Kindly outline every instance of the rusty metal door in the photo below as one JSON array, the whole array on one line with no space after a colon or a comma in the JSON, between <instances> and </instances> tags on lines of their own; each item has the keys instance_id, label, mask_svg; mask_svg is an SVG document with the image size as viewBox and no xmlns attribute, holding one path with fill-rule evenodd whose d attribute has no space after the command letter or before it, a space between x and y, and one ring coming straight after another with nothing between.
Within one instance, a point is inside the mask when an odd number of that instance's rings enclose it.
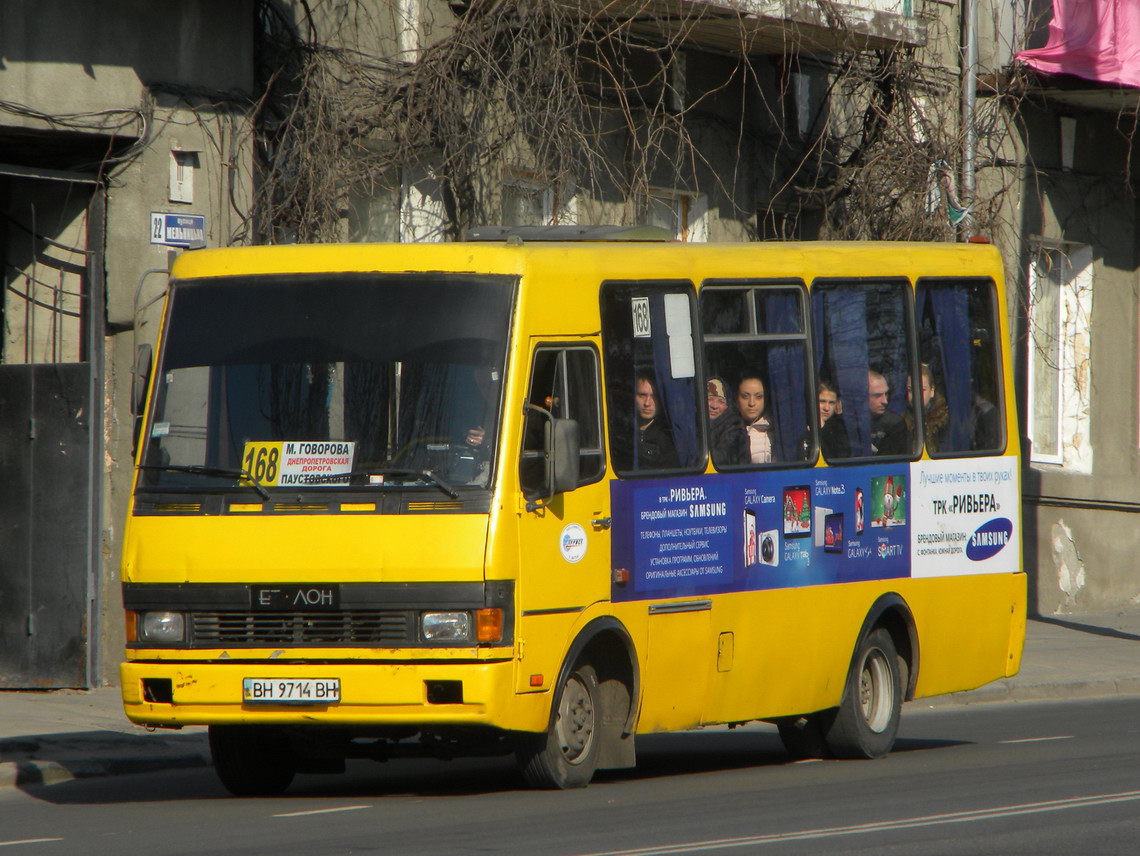
<instances>
[{"instance_id":1,"label":"rusty metal door","mask_svg":"<svg viewBox=\"0 0 1140 856\"><path fill-rule=\"evenodd\" d=\"M98 652L93 617L102 612L99 580L102 480L102 353L105 331L103 276L106 195L98 180L71 172L0 164L0 197L6 204L0 212L0 312L3 322L0 358L0 689L89 687Z\"/></svg>"},{"instance_id":2,"label":"rusty metal door","mask_svg":"<svg viewBox=\"0 0 1140 856\"><path fill-rule=\"evenodd\" d=\"M92 596L90 414L91 367L87 362L31 365L0 365L0 637L0 688L55 687L88 686L88 635Z\"/></svg>"}]
</instances>

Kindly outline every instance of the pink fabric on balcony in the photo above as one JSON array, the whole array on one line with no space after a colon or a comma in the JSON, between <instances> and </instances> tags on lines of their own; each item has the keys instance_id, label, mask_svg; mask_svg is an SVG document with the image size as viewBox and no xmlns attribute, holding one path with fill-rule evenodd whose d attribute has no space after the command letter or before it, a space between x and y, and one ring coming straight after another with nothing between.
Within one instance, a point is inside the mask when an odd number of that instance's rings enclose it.
<instances>
[{"instance_id":1,"label":"pink fabric on balcony","mask_svg":"<svg viewBox=\"0 0 1140 856\"><path fill-rule=\"evenodd\" d=\"M1017 60L1041 72L1073 75L1098 82L1140 87L1140 0L1053 0L1053 19L1049 27L1046 47L1018 52Z\"/></svg>"}]
</instances>

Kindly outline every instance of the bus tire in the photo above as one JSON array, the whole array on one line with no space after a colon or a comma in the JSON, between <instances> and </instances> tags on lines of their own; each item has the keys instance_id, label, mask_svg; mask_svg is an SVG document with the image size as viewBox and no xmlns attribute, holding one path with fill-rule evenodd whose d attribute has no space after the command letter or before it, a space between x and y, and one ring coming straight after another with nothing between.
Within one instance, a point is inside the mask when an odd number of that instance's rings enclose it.
<instances>
[{"instance_id":1,"label":"bus tire","mask_svg":"<svg viewBox=\"0 0 1140 856\"><path fill-rule=\"evenodd\" d=\"M830 753L826 736L828 725L834 717L834 710L824 712L779 718L776 722L780 738L789 756L794 760L820 759L830 757Z\"/></svg>"},{"instance_id":2,"label":"bus tire","mask_svg":"<svg viewBox=\"0 0 1140 856\"><path fill-rule=\"evenodd\" d=\"M256 726L239 726L211 725L208 730L209 742L215 770L224 787L236 796L275 796L284 792L296 776L292 750L287 738L278 730Z\"/></svg>"},{"instance_id":3,"label":"bus tire","mask_svg":"<svg viewBox=\"0 0 1140 856\"><path fill-rule=\"evenodd\" d=\"M891 634L884 628L879 626L861 640L848 677L843 699L827 732L827 746L837 758L873 759L887 755L893 747L899 726L902 692L897 652Z\"/></svg>"},{"instance_id":4,"label":"bus tire","mask_svg":"<svg viewBox=\"0 0 1140 856\"><path fill-rule=\"evenodd\" d=\"M544 734L519 734L516 746L516 758L525 781L530 787L538 789L565 789L587 787L597 768L602 717L601 698L596 672L592 666L584 663L571 670L559 692L551 728Z\"/></svg>"}]
</instances>

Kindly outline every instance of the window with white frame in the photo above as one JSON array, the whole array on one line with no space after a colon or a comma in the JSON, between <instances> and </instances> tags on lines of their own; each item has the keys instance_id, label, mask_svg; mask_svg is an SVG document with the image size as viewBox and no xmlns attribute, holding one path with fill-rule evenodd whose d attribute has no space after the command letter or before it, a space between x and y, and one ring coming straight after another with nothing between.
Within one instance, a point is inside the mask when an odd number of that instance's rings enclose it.
<instances>
[{"instance_id":1,"label":"window with white frame","mask_svg":"<svg viewBox=\"0 0 1140 856\"><path fill-rule=\"evenodd\" d=\"M795 130L801 138L815 138L822 132L827 116L830 86L830 76L828 67L799 58L790 74L791 118L795 124Z\"/></svg>"},{"instance_id":2,"label":"window with white frame","mask_svg":"<svg viewBox=\"0 0 1140 856\"><path fill-rule=\"evenodd\" d=\"M646 213L646 224L661 227L673 234L676 240L690 242L702 242L708 240L707 207L707 197L702 194L693 194L664 190L657 190L652 192L649 198Z\"/></svg>"},{"instance_id":3,"label":"window with white frame","mask_svg":"<svg viewBox=\"0 0 1140 856\"><path fill-rule=\"evenodd\" d=\"M501 190L501 226L539 226L576 223L573 193L558 192L534 173L518 170L509 170L504 173Z\"/></svg>"},{"instance_id":4,"label":"window with white frame","mask_svg":"<svg viewBox=\"0 0 1140 856\"><path fill-rule=\"evenodd\" d=\"M400 241L401 189L397 187L378 187L363 188L351 195L348 213L349 240L356 242L396 242Z\"/></svg>"},{"instance_id":5,"label":"window with white frame","mask_svg":"<svg viewBox=\"0 0 1140 856\"><path fill-rule=\"evenodd\" d=\"M1029 272L1028 435L1031 442L1031 462L1060 465L1077 472L1092 472L1092 449L1090 440L1091 322L1093 288L1091 248L1079 245L1039 242L1032 256Z\"/></svg>"},{"instance_id":6,"label":"window with white frame","mask_svg":"<svg viewBox=\"0 0 1140 856\"><path fill-rule=\"evenodd\" d=\"M446 235L447 224L442 183L427 169L404 170L401 190L399 240L404 243L421 242L442 242Z\"/></svg>"},{"instance_id":7,"label":"window with white frame","mask_svg":"<svg viewBox=\"0 0 1140 856\"><path fill-rule=\"evenodd\" d=\"M396 24L399 53L399 59L405 62L414 62L422 45L422 19L421 0L400 0L394 5L397 16Z\"/></svg>"},{"instance_id":8,"label":"window with white frame","mask_svg":"<svg viewBox=\"0 0 1140 856\"><path fill-rule=\"evenodd\" d=\"M355 242L441 242L446 238L447 224L441 184L432 174L430 169L416 168L400 170L398 181L393 175L370 186L361 186L350 196L347 214L348 238Z\"/></svg>"},{"instance_id":9,"label":"window with white frame","mask_svg":"<svg viewBox=\"0 0 1140 856\"><path fill-rule=\"evenodd\" d=\"M516 176L505 178L501 192L501 226L541 226L550 224L553 216L553 192L535 182Z\"/></svg>"}]
</instances>

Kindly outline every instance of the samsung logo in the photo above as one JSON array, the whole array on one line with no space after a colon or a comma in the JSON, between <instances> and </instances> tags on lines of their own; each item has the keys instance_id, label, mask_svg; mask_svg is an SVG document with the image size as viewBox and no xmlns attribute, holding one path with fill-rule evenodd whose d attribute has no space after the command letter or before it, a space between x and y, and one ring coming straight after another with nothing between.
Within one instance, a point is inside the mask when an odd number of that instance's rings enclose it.
<instances>
[{"instance_id":1,"label":"samsung logo","mask_svg":"<svg viewBox=\"0 0 1140 856\"><path fill-rule=\"evenodd\" d=\"M969 538L966 545L966 556L972 561L982 561L990 558L1002 550L1012 540L1013 522L1007 518L995 518L980 526Z\"/></svg>"}]
</instances>

